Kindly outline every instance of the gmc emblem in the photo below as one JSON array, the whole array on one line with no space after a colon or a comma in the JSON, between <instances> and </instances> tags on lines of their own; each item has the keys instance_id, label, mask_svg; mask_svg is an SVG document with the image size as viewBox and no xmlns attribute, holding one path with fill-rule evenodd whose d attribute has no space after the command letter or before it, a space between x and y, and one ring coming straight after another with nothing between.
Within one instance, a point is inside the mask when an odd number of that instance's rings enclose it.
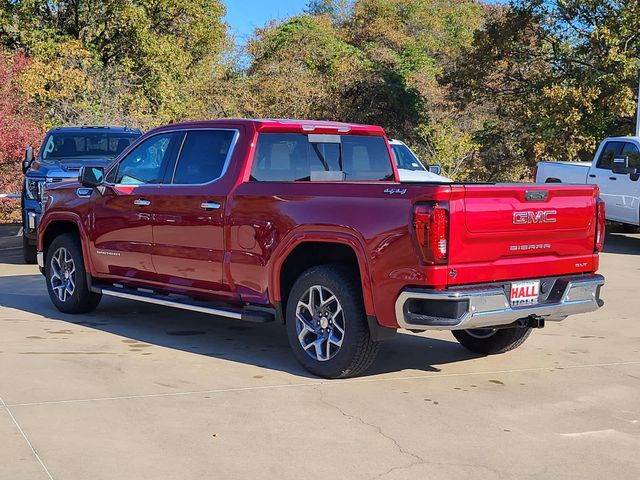
<instances>
[{"instance_id":1,"label":"gmc emblem","mask_svg":"<svg viewBox=\"0 0 640 480\"><path fill-rule=\"evenodd\" d=\"M513 213L513 224L519 225L526 224L556 223L557 219L556 218L557 210L548 210L544 211L540 211L522 211Z\"/></svg>"}]
</instances>

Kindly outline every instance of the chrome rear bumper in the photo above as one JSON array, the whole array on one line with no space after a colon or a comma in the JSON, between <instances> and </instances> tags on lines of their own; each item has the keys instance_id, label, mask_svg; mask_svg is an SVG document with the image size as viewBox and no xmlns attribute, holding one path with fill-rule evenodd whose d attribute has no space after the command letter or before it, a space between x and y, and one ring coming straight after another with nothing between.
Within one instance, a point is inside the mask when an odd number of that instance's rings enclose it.
<instances>
[{"instance_id":1,"label":"chrome rear bumper","mask_svg":"<svg viewBox=\"0 0 640 480\"><path fill-rule=\"evenodd\" d=\"M400 327L411 330L455 330L494 327L511 324L520 320L530 318L542 318L548 321L560 321L570 315L595 311L605 303L600 298L600 290L606 280L600 275L584 276L555 279L553 295L549 294L546 302L532 306L512 308L504 288L494 287L471 287L467 289L446 290L442 291L410 289L401 292L395 304L396 321Z\"/></svg>"}]
</instances>

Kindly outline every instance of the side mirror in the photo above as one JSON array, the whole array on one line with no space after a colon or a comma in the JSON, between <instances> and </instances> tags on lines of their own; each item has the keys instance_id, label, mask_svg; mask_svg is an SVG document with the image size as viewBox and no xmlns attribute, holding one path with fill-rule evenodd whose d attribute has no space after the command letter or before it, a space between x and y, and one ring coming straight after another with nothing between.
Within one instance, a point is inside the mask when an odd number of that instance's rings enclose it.
<instances>
[{"instance_id":1,"label":"side mirror","mask_svg":"<svg viewBox=\"0 0 640 480\"><path fill-rule=\"evenodd\" d=\"M104 179L104 167L88 166L81 168L79 175L79 182L85 187L93 188L99 186L103 183Z\"/></svg>"},{"instance_id":2,"label":"side mirror","mask_svg":"<svg viewBox=\"0 0 640 480\"><path fill-rule=\"evenodd\" d=\"M432 165L428 165L428 171L437 175L440 175L441 173L441 166L438 164L434 164Z\"/></svg>"},{"instance_id":3,"label":"side mirror","mask_svg":"<svg viewBox=\"0 0 640 480\"><path fill-rule=\"evenodd\" d=\"M25 155L22 164L22 170L25 175L27 171L31 165L33 161L33 148L30 146L25 149Z\"/></svg>"},{"instance_id":4,"label":"side mirror","mask_svg":"<svg viewBox=\"0 0 640 480\"><path fill-rule=\"evenodd\" d=\"M614 156L612 164L612 173L617 174L628 175L636 173L636 169L629 165L629 156Z\"/></svg>"}]
</instances>

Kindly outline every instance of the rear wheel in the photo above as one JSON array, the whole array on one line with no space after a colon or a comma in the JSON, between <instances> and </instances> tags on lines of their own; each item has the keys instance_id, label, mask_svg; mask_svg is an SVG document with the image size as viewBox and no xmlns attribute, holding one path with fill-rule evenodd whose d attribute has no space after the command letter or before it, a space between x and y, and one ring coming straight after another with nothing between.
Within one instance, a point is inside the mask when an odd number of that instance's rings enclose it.
<instances>
[{"instance_id":1,"label":"rear wheel","mask_svg":"<svg viewBox=\"0 0 640 480\"><path fill-rule=\"evenodd\" d=\"M23 254L24 262L27 264L35 264L37 261L37 254L36 247L30 244L28 239L24 234L22 237Z\"/></svg>"},{"instance_id":2,"label":"rear wheel","mask_svg":"<svg viewBox=\"0 0 640 480\"><path fill-rule=\"evenodd\" d=\"M452 332L454 336L459 343L472 352L483 354L495 354L504 353L514 349L521 345L527 339L531 332L532 328L513 327L515 328L495 329L485 329L455 330Z\"/></svg>"},{"instance_id":3,"label":"rear wheel","mask_svg":"<svg viewBox=\"0 0 640 480\"><path fill-rule=\"evenodd\" d=\"M289 294L286 313L288 339L296 359L309 371L319 376L327 378L343 378L357 375L365 371L373 362L379 349L379 343L372 341L370 334L363 303L359 277L353 269L340 265L325 265L308 269L295 282Z\"/></svg>"},{"instance_id":4,"label":"rear wheel","mask_svg":"<svg viewBox=\"0 0 640 480\"><path fill-rule=\"evenodd\" d=\"M85 313L94 310L101 300L101 295L91 291L88 284L81 247L78 237L74 234L68 233L59 236L54 239L47 250L45 265L45 276L47 283L47 287L50 298L59 311L66 313Z\"/></svg>"}]
</instances>

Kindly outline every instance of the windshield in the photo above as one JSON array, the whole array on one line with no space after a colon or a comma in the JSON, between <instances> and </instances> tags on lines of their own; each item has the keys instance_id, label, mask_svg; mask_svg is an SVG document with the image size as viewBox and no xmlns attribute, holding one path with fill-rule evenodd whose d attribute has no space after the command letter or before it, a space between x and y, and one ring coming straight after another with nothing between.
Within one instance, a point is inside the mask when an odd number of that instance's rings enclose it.
<instances>
[{"instance_id":1,"label":"windshield","mask_svg":"<svg viewBox=\"0 0 640 480\"><path fill-rule=\"evenodd\" d=\"M396 161L397 167L401 169L416 171L423 171L426 169L419 160L411 151L406 145L402 144L391 144L392 151Z\"/></svg>"},{"instance_id":2,"label":"windshield","mask_svg":"<svg viewBox=\"0 0 640 480\"><path fill-rule=\"evenodd\" d=\"M88 157L113 158L119 154L134 140L140 135L135 133L109 132L88 132L62 133L53 133L48 136L42 149L41 156L43 160L68 159Z\"/></svg>"}]
</instances>

